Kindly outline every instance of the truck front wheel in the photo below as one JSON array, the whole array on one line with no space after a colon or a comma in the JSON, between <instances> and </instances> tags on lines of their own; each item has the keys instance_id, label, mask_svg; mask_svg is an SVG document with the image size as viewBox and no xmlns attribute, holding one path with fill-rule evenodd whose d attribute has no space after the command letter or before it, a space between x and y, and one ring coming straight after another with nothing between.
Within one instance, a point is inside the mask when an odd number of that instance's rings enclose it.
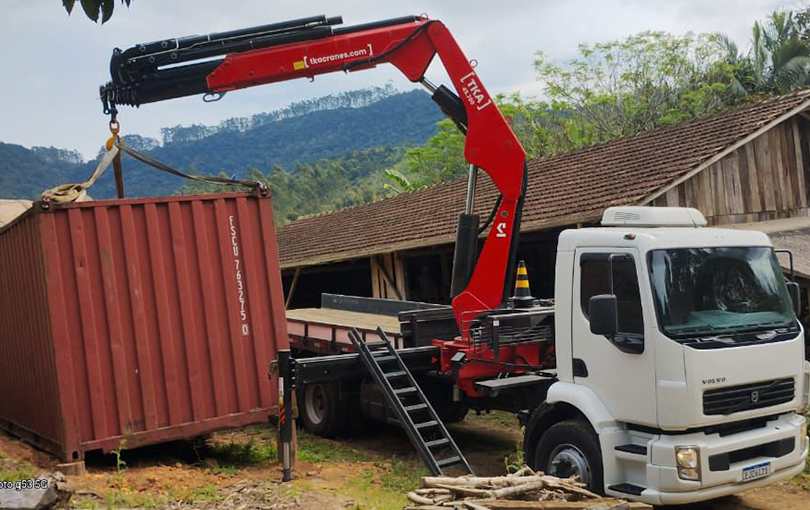
<instances>
[{"instance_id":1,"label":"truck front wheel","mask_svg":"<svg viewBox=\"0 0 810 510\"><path fill-rule=\"evenodd\" d=\"M588 489L599 494L603 494L603 469L598 438L589 425L579 420L568 420L556 424L549 428L539 440L535 453L534 466L547 474L563 478L577 476L581 482L587 485Z\"/></svg>"}]
</instances>

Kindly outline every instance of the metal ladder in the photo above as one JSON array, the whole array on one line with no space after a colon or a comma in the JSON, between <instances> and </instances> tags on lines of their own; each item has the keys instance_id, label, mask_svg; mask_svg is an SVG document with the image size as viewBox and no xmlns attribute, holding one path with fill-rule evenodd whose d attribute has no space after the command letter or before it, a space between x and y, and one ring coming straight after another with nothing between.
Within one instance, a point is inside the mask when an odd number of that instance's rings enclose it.
<instances>
[{"instance_id":1,"label":"metal ladder","mask_svg":"<svg viewBox=\"0 0 810 510\"><path fill-rule=\"evenodd\" d=\"M391 345L385 333L381 328L377 328L378 340L365 342L358 331L353 328L349 337L360 357L376 382L383 390L388 403L396 412L399 422L405 430L409 438L433 476L443 475L442 469L454 465L459 465L470 475L474 474L471 467L420 388L397 352ZM444 457L437 455L441 452L450 452Z\"/></svg>"}]
</instances>

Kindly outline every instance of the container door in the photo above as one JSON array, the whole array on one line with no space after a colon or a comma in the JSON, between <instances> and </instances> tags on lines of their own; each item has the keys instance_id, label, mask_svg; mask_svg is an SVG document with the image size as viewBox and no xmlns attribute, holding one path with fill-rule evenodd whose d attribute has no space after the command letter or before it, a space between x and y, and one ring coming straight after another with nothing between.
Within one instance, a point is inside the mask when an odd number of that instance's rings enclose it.
<instances>
[{"instance_id":1,"label":"container door","mask_svg":"<svg viewBox=\"0 0 810 510\"><path fill-rule=\"evenodd\" d=\"M641 271L642 265L636 250L602 248L577 250L575 258L574 285L572 297L572 345L574 381L590 388L597 394L616 419L626 422L656 426L655 371L653 343L645 339L646 317L652 317L646 287L638 283L646 281ZM591 333L588 313L590 297L610 293L610 279L612 272L613 292L617 299L618 321L618 334L611 337Z\"/></svg>"}]
</instances>

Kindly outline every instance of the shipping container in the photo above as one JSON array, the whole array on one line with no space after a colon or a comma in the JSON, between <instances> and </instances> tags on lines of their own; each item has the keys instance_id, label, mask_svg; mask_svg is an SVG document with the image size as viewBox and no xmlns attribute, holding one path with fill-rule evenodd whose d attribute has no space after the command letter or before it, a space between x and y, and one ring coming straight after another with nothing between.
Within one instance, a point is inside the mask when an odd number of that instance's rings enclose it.
<instances>
[{"instance_id":1,"label":"shipping container","mask_svg":"<svg viewBox=\"0 0 810 510\"><path fill-rule=\"evenodd\" d=\"M256 192L57 204L38 203L0 231L0 426L69 461L82 460L86 452L136 446L201 435L219 429L266 421L278 408L278 384L267 377L269 365L288 344L271 198Z\"/></svg>"}]
</instances>

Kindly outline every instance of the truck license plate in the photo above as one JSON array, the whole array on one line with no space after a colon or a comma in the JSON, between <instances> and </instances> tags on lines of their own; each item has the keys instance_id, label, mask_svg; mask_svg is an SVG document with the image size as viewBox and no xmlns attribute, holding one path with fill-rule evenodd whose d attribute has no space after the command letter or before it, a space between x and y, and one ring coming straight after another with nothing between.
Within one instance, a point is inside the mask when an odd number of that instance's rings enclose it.
<instances>
[{"instance_id":1,"label":"truck license plate","mask_svg":"<svg viewBox=\"0 0 810 510\"><path fill-rule=\"evenodd\" d=\"M770 474L770 462L764 462L749 467L743 468L742 473L742 481L744 482L753 480L767 476Z\"/></svg>"}]
</instances>

